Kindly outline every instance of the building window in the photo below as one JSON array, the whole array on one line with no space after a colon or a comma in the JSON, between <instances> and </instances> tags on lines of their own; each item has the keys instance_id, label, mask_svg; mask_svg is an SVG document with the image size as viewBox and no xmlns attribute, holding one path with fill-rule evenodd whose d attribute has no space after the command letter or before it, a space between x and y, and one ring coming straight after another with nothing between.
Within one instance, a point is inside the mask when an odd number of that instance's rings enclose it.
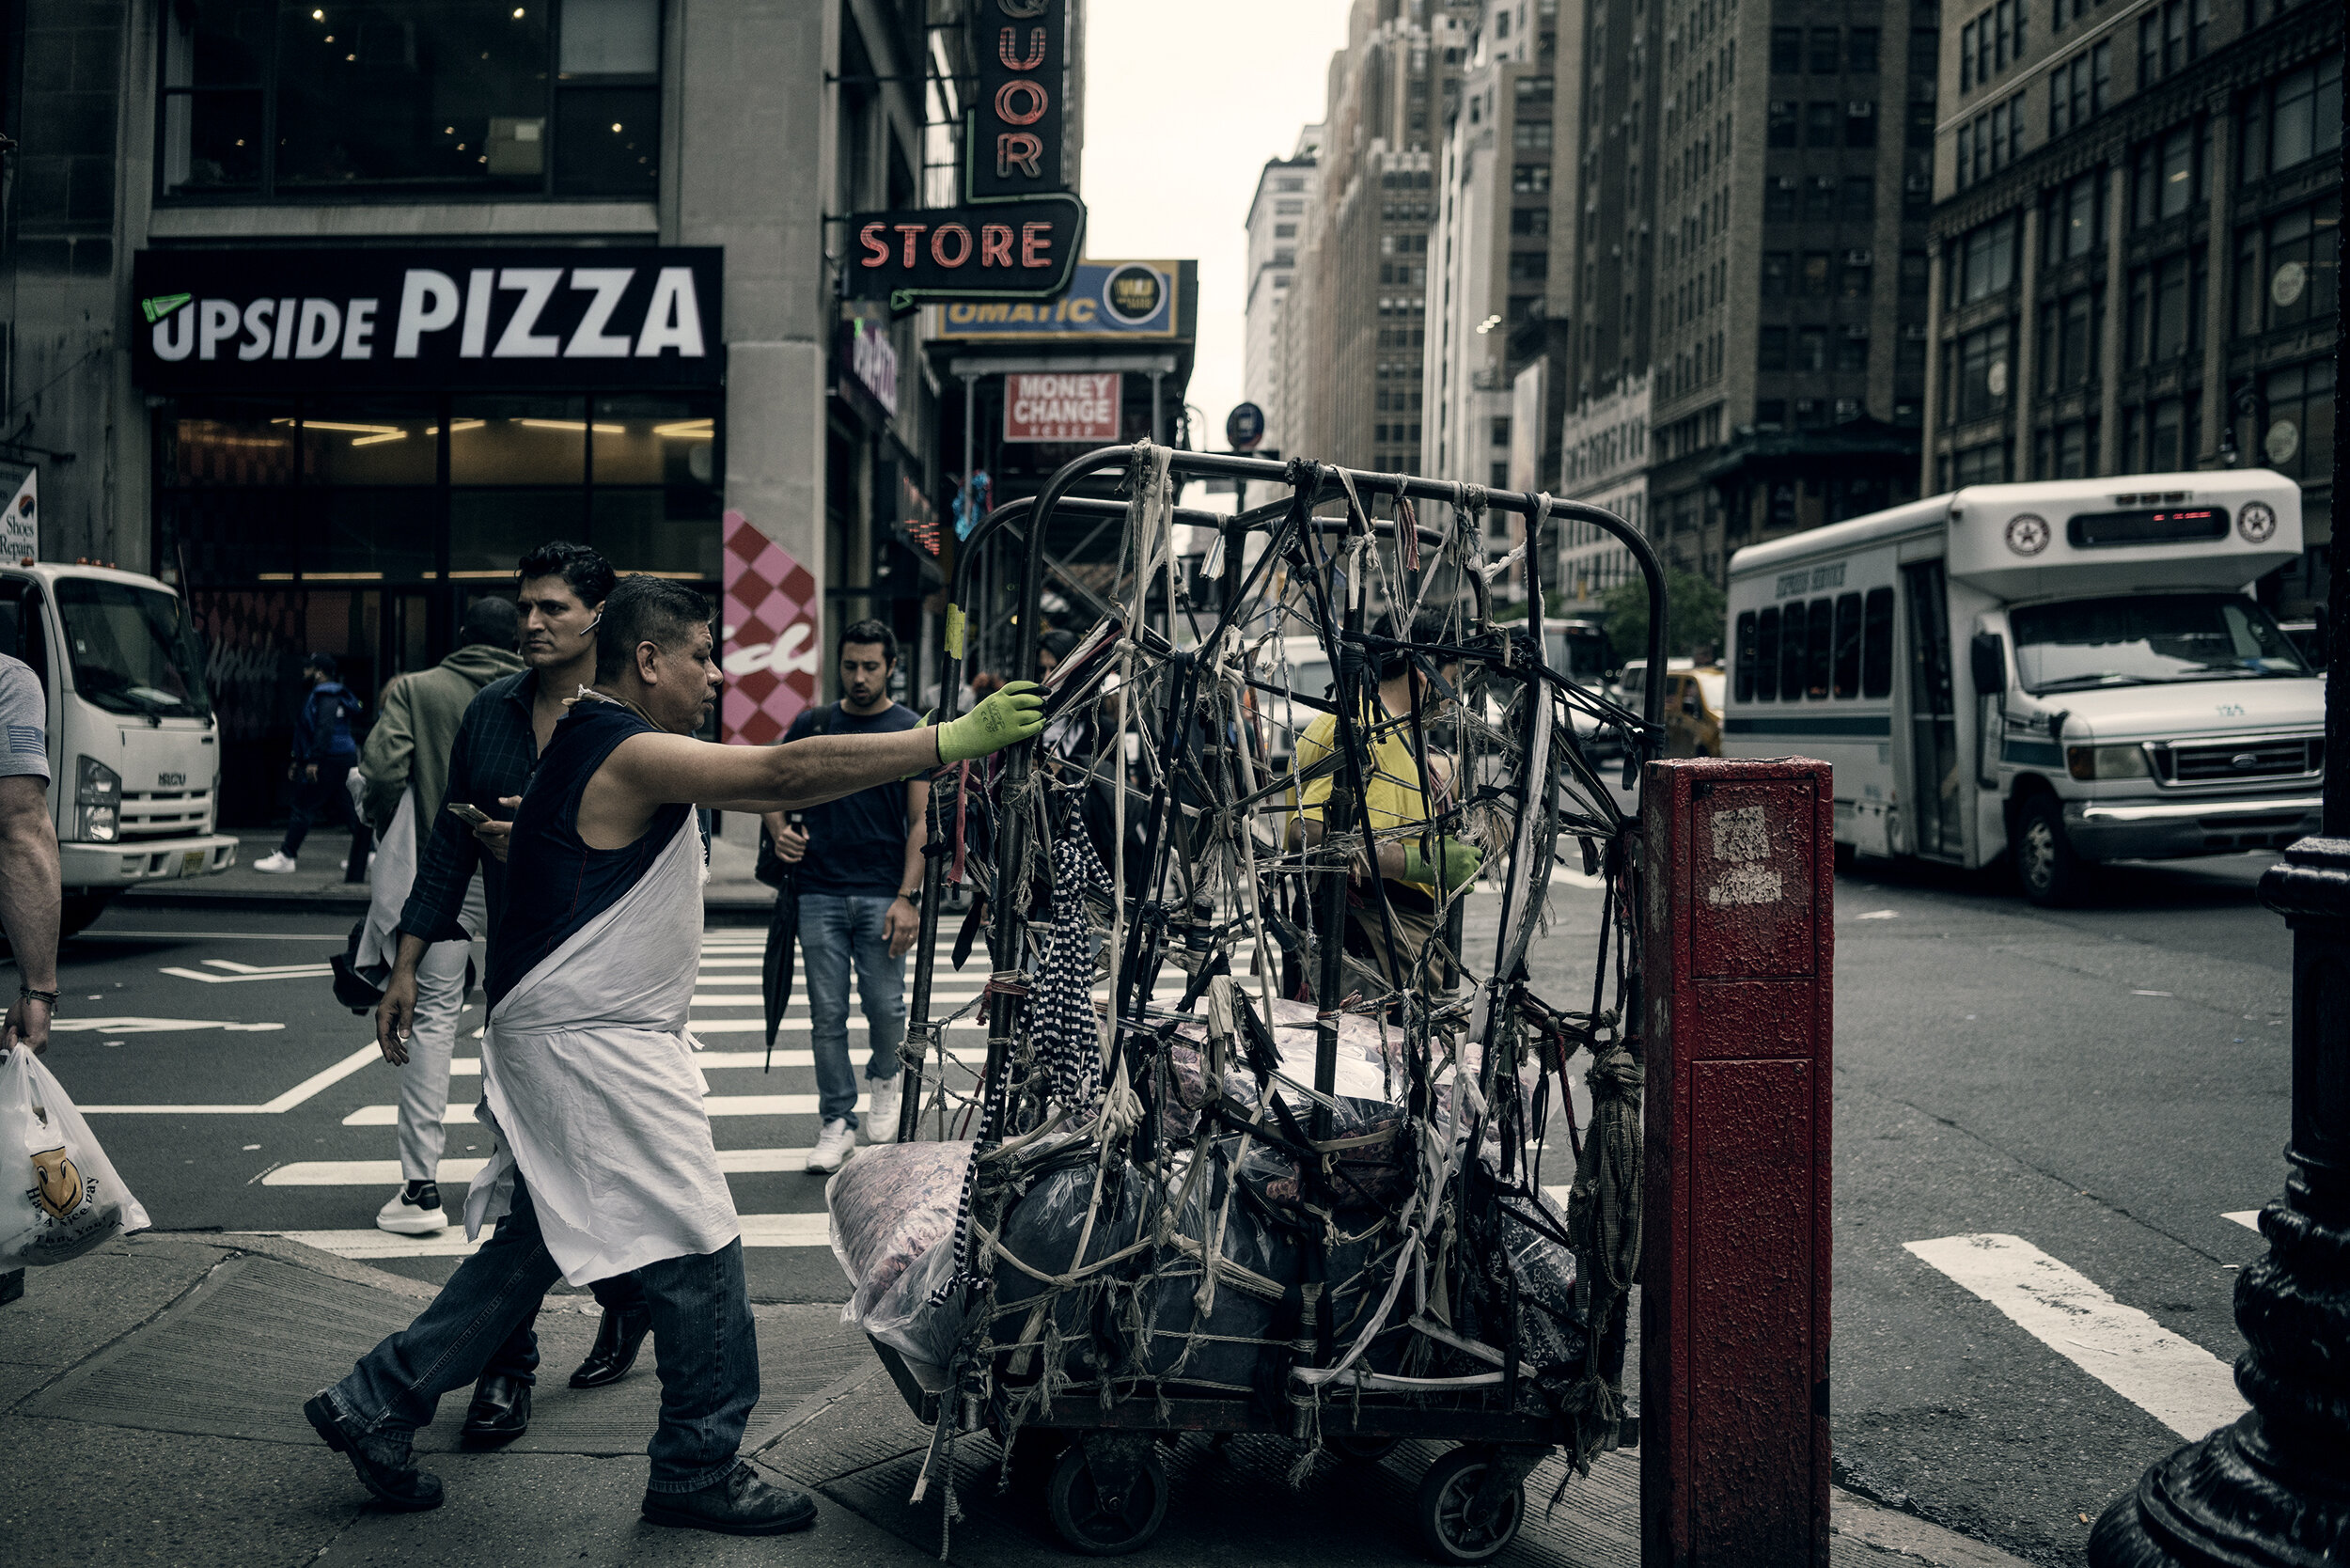
<instances>
[{"instance_id":1,"label":"building window","mask_svg":"<svg viewBox=\"0 0 2350 1568\"><path fill-rule=\"evenodd\" d=\"M1507 275L1513 282L1542 282L1547 279L1549 257L1545 251L1520 251L1510 254Z\"/></svg>"},{"instance_id":2,"label":"building window","mask_svg":"<svg viewBox=\"0 0 2350 1568\"><path fill-rule=\"evenodd\" d=\"M1770 68L1773 73L1791 74L1800 71L1802 64L1802 29L1792 26L1774 26L1770 35Z\"/></svg>"},{"instance_id":3,"label":"building window","mask_svg":"<svg viewBox=\"0 0 2350 1568\"><path fill-rule=\"evenodd\" d=\"M2097 377L2106 294L2102 287L2076 290L2043 306L2041 346L2043 388L2051 393L2060 393L2091 384Z\"/></svg>"},{"instance_id":4,"label":"building window","mask_svg":"<svg viewBox=\"0 0 2350 1568\"><path fill-rule=\"evenodd\" d=\"M1961 93L1988 81L2024 55L2027 19L2027 0L1999 0L1998 4L1982 11L1961 27Z\"/></svg>"},{"instance_id":5,"label":"building window","mask_svg":"<svg viewBox=\"0 0 2350 1568\"><path fill-rule=\"evenodd\" d=\"M1838 183L1832 177L1819 176L1806 182L1803 193L1803 217L1807 222L1825 223L1835 221Z\"/></svg>"},{"instance_id":6,"label":"building window","mask_svg":"<svg viewBox=\"0 0 2350 1568\"><path fill-rule=\"evenodd\" d=\"M1522 164L1513 165L1512 190L1516 194L1546 194L1550 190L1551 169L1547 165L1530 165Z\"/></svg>"},{"instance_id":7,"label":"building window","mask_svg":"<svg viewBox=\"0 0 2350 1568\"><path fill-rule=\"evenodd\" d=\"M1792 253L1784 251L1770 251L1762 254L1761 272L1761 295L1764 298L1781 298L1789 296L1792 278Z\"/></svg>"},{"instance_id":8,"label":"building window","mask_svg":"<svg viewBox=\"0 0 2350 1568\"><path fill-rule=\"evenodd\" d=\"M2319 62L2291 73L2251 95L2246 102L2242 118L2244 179L2250 180L2291 168L2311 159L2338 152L2341 145L2342 61L2338 52Z\"/></svg>"},{"instance_id":9,"label":"building window","mask_svg":"<svg viewBox=\"0 0 2350 1568\"><path fill-rule=\"evenodd\" d=\"M1954 307L1985 298L2010 287L2014 282L2020 225L2013 212L1968 231L1952 245L1950 259L1949 304Z\"/></svg>"},{"instance_id":10,"label":"building window","mask_svg":"<svg viewBox=\"0 0 2350 1568\"><path fill-rule=\"evenodd\" d=\"M1841 51L1840 47L1840 30L1833 26L1814 26L1810 29L1809 65L1811 72L1817 74L1836 74L1841 70Z\"/></svg>"},{"instance_id":11,"label":"building window","mask_svg":"<svg viewBox=\"0 0 2350 1568\"><path fill-rule=\"evenodd\" d=\"M2049 74L2049 135L2052 140L2080 126L2107 106L2110 87L2111 43L2101 42L2053 68Z\"/></svg>"},{"instance_id":12,"label":"building window","mask_svg":"<svg viewBox=\"0 0 2350 1568\"><path fill-rule=\"evenodd\" d=\"M1764 218L1766 223L1794 221L1796 215L1796 183L1793 177L1766 178L1764 196Z\"/></svg>"},{"instance_id":13,"label":"building window","mask_svg":"<svg viewBox=\"0 0 2350 1568\"><path fill-rule=\"evenodd\" d=\"M1548 208L1519 208L1512 211L1511 216L1511 232L1513 236L1541 238L1548 236L1550 229Z\"/></svg>"},{"instance_id":14,"label":"building window","mask_svg":"<svg viewBox=\"0 0 2350 1568\"><path fill-rule=\"evenodd\" d=\"M1788 368L1789 328L1782 326L1765 326L1759 329L1757 366L1758 371L1782 371Z\"/></svg>"},{"instance_id":15,"label":"building window","mask_svg":"<svg viewBox=\"0 0 2350 1568\"><path fill-rule=\"evenodd\" d=\"M1940 31L1936 26L1912 27L1909 37L1908 71L1911 77L1932 83L1938 75L1938 57Z\"/></svg>"},{"instance_id":16,"label":"building window","mask_svg":"<svg viewBox=\"0 0 2350 1568\"><path fill-rule=\"evenodd\" d=\"M329 8L280 0L272 8L243 0L178 0L164 8L158 180L161 195L306 198L343 194L650 196L656 190L660 136L660 0L542 0L510 8L431 0L374 0Z\"/></svg>"},{"instance_id":17,"label":"building window","mask_svg":"<svg viewBox=\"0 0 2350 1568\"><path fill-rule=\"evenodd\" d=\"M2239 230L2236 267L2236 317L2238 331L2249 333L2333 318L2339 299L2339 237L2342 199L2335 194L2319 202L2275 215L2265 225Z\"/></svg>"},{"instance_id":18,"label":"building window","mask_svg":"<svg viewBox=\"0 0 2350 1568\"><path fill-rule=\"evenodd\" d=\"M2090 255L2104 243L2104 172L2098 170L2078 176L2050 194L2044 215L2044 260L2050 266Z\"/></svg>"},{"instance_id":19,"label":"building window","mask_svg":"<svg viewBox=\"0 0 2350 1568\"><path fill-rule=\"evenodd\" d=\"M1800 278L1800 291L1804 297L1825 299L1831 295L1831 255L1826 251L1804 252Z\"/></svg>"},{"instance_id":20,"label":"building window","mask_svg":"<svg viewBox=\"0 0 2350 1568\"><path fill-rule=\"evenodd\" d=\"M1956 133L1957 185L1962 188L1987 178L2008 165L2023 149L2023 94L2018 93L1962 125Z\"/></svg>"},{"instance_id":21,"label":"building window","mask_svg":"<svg viewBox=\"0 0 2350 1568\"><path fill-rule=\"evenodd\" d=\"M1869 340L1864 328L1847 328L1837 343L1836 355L1836 368L1842 372L1865 373L1868 368Z\"/></svg>"},{"instance_id":22,"label":"building window","mask_svg":"<svg viewBox=\"0 0 2350 1568\"><path fill-rule=\"evenodd\" d=\"M1854 100L1846 104L1844 127L1844 144L1849 148L1863 149L1875 147L1877 140L1874 101Z\"/></svg>"},{"instance_id":23,"label":"building window","mask_svg":"<svg viewBox=\"0 0 2350 1568\"><path fill-rule=\"evenodd\" d=\"M1875 74L1879 68L1879 29L1872 27L1852 27L1847 34L1847 71L1856 73Z\"/></svg>"},{"instance_id":24,"label":"building window","mask_svg":"<svg viewBox=\"0 0 2350 1568\"><path fill-rule=\"evenodd\" d=\"M1807 327L1798 330L1795 338L1795 350L1790 368L1799 372L1822 372L1827 368L1827 335L1825 329Z\"/></svg>"},{"instance_id":25,"label":"building window","mask_svg":"<svg viewBox=\"0 0 2350 1568\"><path fill-rule=\"evenodd\" d=\"M1846 175L1841 181L1841 217L1848 222L1872 222L1875 215L1874 188L1873 176L1864 175Z\"/></svg>"},{"instance_id":26,"label":"building window","mask_svg":"<svg viewBox=\"0 0 2350 1568\"><path fill-rule=\"evenodd\" d=\"M2161 363L2201 349L2202 293L2205 282L2202 247L2190 252L2178 252L2131 271L2126 324L2126 362L2135 367Z\"/></svg>"},{"instance_id":27,"label":"building window","mask_svg":"<svg viewBox=\"0 0 2350 1568\"><path fill-rule=\"evenodd\" d=\"M1793 148L1798 145L1798 106L1794 101L1773 100L1769 102L1766 139L1768 147Z\"/></svg>"},{"instance_id":28,"label":"building window","mask_svg":"<svg viewBox=\"0 0 2350 1568\"><path fill-rule=\"evenodd\" d=\"M2010 389L2010 325L2004 320L1962 337L1957 345L1957 383L1954 409L1956 422L1963 423L1990 416L2006 410Z\"/></svg>"},{"instance_id":29,"label":"building window","mask_svg":"<svg viewBox=\"0 0 2350 1568\"><path fill-rule=\"evenodd\" d=\"M1905 297L1924 295L1928 290L1930 275L1929 258L1924 250L1912 249L1902 251L1900 259L1900 293Z\"/></svg>"},{"instance_id":30,"label":"building window","mask_svg":"<svg viewBox=\"0 0 2350 1568\"><path fill-rule=\"evenodd\" d=\"M2076 478L2091 477L2095 453L2097 420L2093 419L2069 421L2040 432L2035 443L2037 478Z\"/></svg>"},{"instance_id":31,"label":"building window","mask_svg":"<svg viewBox=\"0 0 2350 1568\"><path fill-rule=\"evenodd\" d=\"M1839 104L1833 101L1813 101L1806 105L1806 145L1812 148L1832 148L1838 145L1842 118Z\"/></svg>"},{"instance_id":32,"label":"building window","mask_svg":"<svg viewBox=\"0 0 2350 1568\"><path fill-rule=\"evenodd\" d=\"M1518 77L1514 89L1517 100L1522 102L1548 102L1553 101L1555 94L1555 79L1548 75Z\"/></svg>"},{"instance_id":33,"label":"building window","mask_svg":"<svg viewBox=\"0 0 2350 1568\"><path fill-rule=\"evenodd\" d=\"M2165 0L2141 19L2139 25L2140 63L2139 90L2183 69L2203 53L2210 26L2210 0Z\"/></svg>"},{"instance_id":34,"label":"building window","mask_svg":"<svg viewBox=\"0 0 2350 1568\"><path fill-rule=\"evenodd\" d=\"M1840 295L1846 300L1866 300L1871 296L1872 285L1872 267L1868 261L1856 261L1850 259L1854 254L1868 254L1862 253L1847 253L1847 259L1841 270Z\"/></svg>"},{"instance_id":35,"label":"building window","mask_svg":"<svg viewBox=\"0 0 2350 1568\"><path fill-rule=\"evenodd\" d=\"M1521 120L1515 126L1513 132L1513 147L1522 151L1549 151L1552 146L1552 125L1548 120L1537 121Z\"/></svg>"},{"instance_id":36,"label":"building window","mask_svg":"<svg viewBox=\"0 0 2350 1568\"><path fill-rule=\"evenodd\" d=\"M2201 194L2199 188L2204 141L2200 123L2177 126L2160 137L2141 144L2137 152L2134 198L2134 225L2141 227L2184 214Z\"/></svg>"},{"instance_id":37,"label":"building window","mask_svg":"<svg viewBox=\"0 0 2350 1568\"><path fill-rule=\"evenodd\" d=\"M1974 447L1957 453L1952 463L1951 477L1954 486L2008 482L2008 445L2002 442Z\"/></svg>"},{"instance_id":38,"label":"building window","mask_svg":"<svg viewBox=\"0 0 2350 1568\"><path fill-rule=\"evenodd\" d=\"M2271 372L2263 378L2262 419L2256 434L2256 462L2295 478L2322 480L2333 472L2336 368L2330 357Z\"/></svg>"}]
</instances>

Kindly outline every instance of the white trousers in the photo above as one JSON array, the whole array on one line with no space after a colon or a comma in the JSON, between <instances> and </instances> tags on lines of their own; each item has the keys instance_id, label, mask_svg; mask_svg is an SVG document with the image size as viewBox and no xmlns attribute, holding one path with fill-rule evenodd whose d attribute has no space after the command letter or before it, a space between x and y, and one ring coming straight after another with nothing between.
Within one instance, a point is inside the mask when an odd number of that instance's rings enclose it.
<instances>
[{"instance_id":1,"label":"white trousers","mask_svg":"<svg viewBox=\"0 0 2350 1568\"><path fill-rule=\"evenodd\" d=\"M400 1071L398 1131L402 1181L435 1181L446 1140L444 1119L447 1104L451 1061L466 998L465 975L469 958L478 958L478 942L447 941L429 945L418 965L415 1014L408 1043L409 1059ZM485 921L481 881L478 876L469 887L461 921L468 930L480 931Z\"/></svg>"}]
</instances>

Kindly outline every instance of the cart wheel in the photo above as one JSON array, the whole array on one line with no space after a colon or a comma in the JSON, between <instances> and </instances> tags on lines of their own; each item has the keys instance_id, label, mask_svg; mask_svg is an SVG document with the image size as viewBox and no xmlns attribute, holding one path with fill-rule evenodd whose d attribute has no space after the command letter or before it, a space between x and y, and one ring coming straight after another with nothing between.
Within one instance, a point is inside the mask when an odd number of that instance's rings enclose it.
<instances>
[{"instance_id":1,"label":"cart wheel","mask_svg":"<svg viewBox=\"0 0 2350 1568\"><path fill-rule=\"evenodd\" d=\"M1473 1518L1476 1497L1494 1456L1471 1447L1450 1451L1432 1466L1419 1488L1416 1514L1424 1544L1434 1560L1448 1563L1482 1563L1494 1558L1516 1537L1525 1515L1523 1482L1510 1484L1493 1505Z\"/></svg>"},{"instance_id":2,"label":"cart wheel","mask_svg":"<svg viewBox=\"0 0 2350 1568\"><path fill-rule=\"evenodd\" d=\"M1055 1464L1046 1485L1046 1507L1054 1527L1067 1546L1085 1555L1104 1557L1128 1554L1146 1544L1160 1527L1166 1511L1168 1487L1166 1472L1153 1445L1146 1441L1116 1456L1104 1452L1098 1472L1084 1442L1072 1443Z\"/></svg>"},{"instance_id":3,"label":"cart wheel","mask_svg":"<svg viewBox=\"0 0 2350 1568\"><path fill-rule=\"evenodd\" d=\"M1374 1464L1393 1453L1402 1440L1399 1437L1347 1435L1333 1435L1325 1437L1324 1441L1331 1450L1346 1460Z\"/></svg>"}]
</instances>

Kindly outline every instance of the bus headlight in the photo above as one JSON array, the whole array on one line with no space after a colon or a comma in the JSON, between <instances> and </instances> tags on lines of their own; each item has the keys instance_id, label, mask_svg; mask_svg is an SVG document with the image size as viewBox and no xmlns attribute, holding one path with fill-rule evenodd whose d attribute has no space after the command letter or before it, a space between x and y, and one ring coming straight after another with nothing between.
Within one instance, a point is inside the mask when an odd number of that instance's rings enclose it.
<instances>
[{"instance_id":1,"label":"bus headlight","mask_svg":"<svg viewBox=\"0 0 2350 1568\"><path fill-rule=\"evenodd\" d=\"M2091 781L2150 777L2151 770L2143 746L2132 744L2110 745L2079 745L2069 747L2067 753L2068 767L2071 776L2079 781Z\"/></svg>"},{"instance_id":2,"label":"bus headlight","mask_svg":"<svg viewBox=\"0 0 2350 1568\"><path fill-rule=\"evenodd\" d=\"M116 841L118 832L118 816L121 800L121 781L119 774L92 759L84 757L78 759L73 838L81 840L104 843Z\"/></svg>"}]
</instances>

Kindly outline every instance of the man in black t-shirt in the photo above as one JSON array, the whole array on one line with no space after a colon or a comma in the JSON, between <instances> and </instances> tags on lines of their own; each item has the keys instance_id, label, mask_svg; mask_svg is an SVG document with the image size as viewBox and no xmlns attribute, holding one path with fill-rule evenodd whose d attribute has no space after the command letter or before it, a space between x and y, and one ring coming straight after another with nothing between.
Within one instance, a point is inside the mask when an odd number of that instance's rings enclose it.
<instances>
[{"instance_id":1,"label":"man in black t-shirt","mask_svg":"<svg viewBox=\"0 0 2350 1568\"><path fill-rule=\"evenodd\" d=\"M917 936L929 785L915 781L876 786L807 810L802 827L773 812L765 820L780 858L798 865L798 935L804 957L822 1128L805 1168L821 1174L838 1170L855 1143L860 1089L870 1095L865 1123L870 1142L894 1142L899 1112L899 1049L905 1031L902 959ZM885 623L868 619L847 626L839 640L840 702L802 712L785 737L787 744L822 730L835 735L881 733L916 728L919 716L888 697L888 682L899 653L895 635ZM870 1034L862 1086L850 1057L847 1028L851 963Z\"/></svg>"}]
</instances>

